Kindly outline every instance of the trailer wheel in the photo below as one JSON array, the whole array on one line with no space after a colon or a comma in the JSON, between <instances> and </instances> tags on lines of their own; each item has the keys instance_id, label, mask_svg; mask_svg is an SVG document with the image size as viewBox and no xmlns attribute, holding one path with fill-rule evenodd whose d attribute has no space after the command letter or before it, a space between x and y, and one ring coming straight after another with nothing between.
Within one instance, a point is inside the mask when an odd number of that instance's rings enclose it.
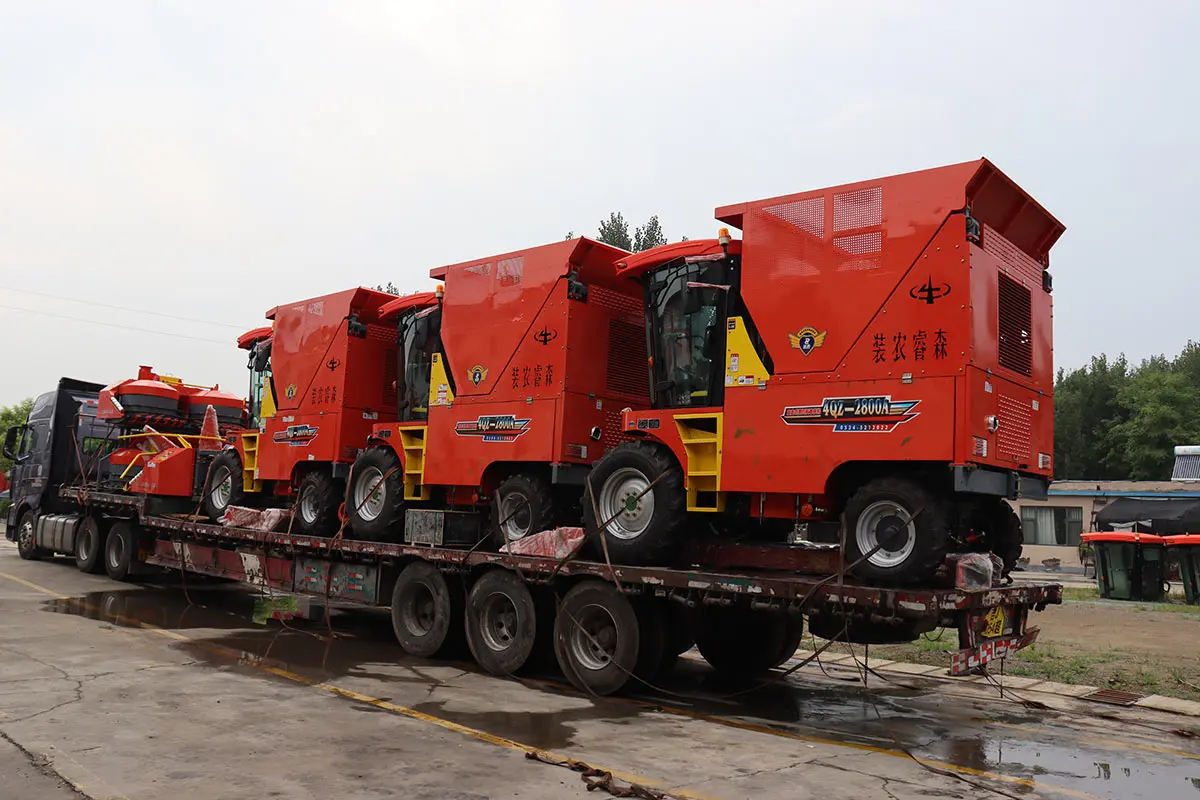
<instances>
[{"instance_id":1,"label":"trailer wheel","mask_svg":"<svg viewBox=\"0 0 1200 800\"><path fill-rule=\"evenodd\" d=\"M108 525L102 526L101 520L94 516L88 515L81 522L75 540L75 560L77 568L82 572L92 574L100 572L104 567L104 561L105 530Z\"/></svg>"},{"instance_id":2,"label":"trailer wheel","mask_svg":"<svg viewBox=\"0 0 1200 800\"><path fill-rule=\"evenodd\" d=\"M678 603L668 603L664 610L665 618L666 640L658 673L661 676L669 673L673 670L681 655L695 646L695 640L691 632L687 609Z\"/></svg>"},{"instance_id":3,"label":"trailer wheel","mask_svg":"<svg viewBox=\"0 0 1200 800\"><path fill-rule=\"evenodd\" d=\"M536 475L519 473L510 476L502 482L493 495L491 506L491 526L493 535L499 546L551 528L554 524L552 491L545 480Z\"/></svg>"},{"instance_id":4,"label":"trailer wheel","mask_svg":"<svg viewBox=\"0 0 1200 800\"><path fill-rule=\"evenodd\" d=\"M921 581L927 579L944 561L949 545L946 502L908 479L883 478L870 481L851 496L845 508L846 532L846 558L848 564L859 561L867 553L875 552L854 567L854 573L864 579L892 583Z\"/></svg>"},{"instance_id":5,"label":"trailer wheel","mask_svg":"<svg viewBox=\"0 0 1200 800\"><path fill-rule=\"evenodd\" d=\"M597 580L588 580L578 584L567 593L560 604L555 625L555 651L561 669L570 682L582 691L597 695L608 695L620 690L630 678L637 664L640 641L638 618L628 598L611 585Z\"/></svg>"},{"instance_id":6,"label":"trailer wheel","mask_svg":"<svg viewBox=\"0 0 1200 800\"><path fill-rule=\"evenodd\" d=\"M47 555L47 551L37 545L36 540L36 513L28 509L20 518L17 531L17 544L19 557L25 560L38 560Z\"/></svg>"},{"instance_id":7,"label":"trailer wheel","mask_svg":"<svg viewBox=\"0 0 1200 800\"><path fill-rule=\"evenodd\" d=\"M663 563L671 558L679 544L685 529L686 515L686 495L682 470L667 451L649 442L638 441L623 444L607 452L593 467L583 501L585 524L590 532L598 530L603 522L608 522L603 532L613 562L634 565Z\"/></svg>"},{"instance_id":8,"label":"trailer wheel","mask_svg":"<svg viewBox=\"0 0 1200 800\"><path fill-rule=\"evenodd\" d=\"M657 678L665 667L669 668L670 664L665 663L668 649L667 624L666 610L662 601L651 598L637 598L633 604L639 627L639 645L638 658L634 670L634 675L648 684Z\"/></svg>"},{"instance_id":9,"label":"trailer wheel","mask_svg":"<svg viewBox=\"0 0 1200 800\"><path fill-rule=\"evenodd\" d=\"M981 499L974 502L971 509L971 526L982 531L984 535L984 545L988 551L999 556L1003 564L1002 576L1007 576L1017 564L1023 552L1023 527L1019 516L1013 507L999 497Z\"/></svg>"},{"instance_id":10,"label":"trailer wheel","mask_svg":"<svg viewBox=\"0 0 1200 800\"><path fill-rule=\"evenodd\" d=\"M497 675L509 675L520 669L527 661L533 649L537 632L537 613L534 601L529 589L517 575L505 569L493 569L483 575L472 586L466 605L466 637L469 648L477 663L487 672Z\"/></svg>"},{"instance_id":11,"label":"trailer wheel","mask_svg":"<svg viewBox=\"0 0 1200 800\"><path fill-rule=\"evenodd\" d=\"M456 635L462 628L462 591L452 591L445 576L431 564L421 561L415 561L406 566L397 577L393 591L391 609L393 630L400 645L410 655L425 658L432 657L450 648L457 639Z\"/></svg>"},{"instance_id":12,"label":"trailer wheel","mask_svg":"<svg viewBox=\"0 0 1200 800\"><path fill-rule=\"evenodd\" d=\"M370 541L388 541L396 538L403 515L404 493L403 476L400 469L400 462L393 450L383 447L374 447L363 452L356 461L353 468L353 485L347 510L350 520L350 525L355 538Z\"/></svg>"},{"instance_id":13,"label":"trailer wheel","mask_svg":"<svg viewBox=\"0 0 1200 800\"><path fill-rule=\"evenodd\" d=\"M720 674L737 680L758 676L783 663L794 654L799 645L803 629L803 620L783 614L760 612L734 607L704 607L695 610L692 616L692 625L697 646L702 656Z\"/></svg>"},{"instance_id":14,"label":"trailer wheel","mask_svg":"<svg viewBox=\"0 0 1200 800\"><path fill-rule=\"evenodd\" d=\"M296 523L302 533L312 536L328 536L335 533L339 525L338 510L342 500L338 484L325 469L316 469L307 473L300 482L294 511Z\"/></svg>"},{"instance_id":15,"label":"trailer wheel","mask_svg":"<svg viewBox=\"0 0 1200 800\"><path fill-rule=\"evenodd\" d=\"M104 554L104 566L109 577L115 580L124 581L128 579L135 561L137 548L133 524L127 521L120 521L113 524L105 539Z\"/></svg>"},{"instance_id":16,"label":"trailer wheel","mask_svg":"<svg viewBox=\"0 0 1200 800\"><path fill-rule=\"evenodd\" d=\"M231 448L223 451L212 460L207 481L207 490L203 502L204 512L213 522L219 522L227 508L242 504L244 499L242 462L236 450Z\"/></svg>"}]
</instances>

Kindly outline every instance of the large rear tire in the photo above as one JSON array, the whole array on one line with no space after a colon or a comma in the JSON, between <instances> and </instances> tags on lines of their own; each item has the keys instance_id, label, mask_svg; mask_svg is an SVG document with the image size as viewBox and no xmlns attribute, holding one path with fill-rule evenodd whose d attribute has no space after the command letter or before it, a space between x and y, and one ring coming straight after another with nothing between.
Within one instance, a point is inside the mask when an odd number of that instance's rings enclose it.
<instances>
[{"instance_id":1,"label":"large rear tire","mask_svg":"<svg viewBox=\"0 0 1200 800\"><path fill-rule=\"evenodd\" d=\"M1015 509L1000 497L979 499L972 504L970 524L972 528L983 533L983 544L988 551L999 556L1003 564L1002 576L1007 576L1017 564L1023 552L1023 528L1020 518Z\"/></svg>"},{"instance_id":2,"label":"large rear tire","mask_svg":"<svg viewBox=\"0 0 1200 800\"><path fill-rule=\"evenodd\" d=\"M137 546L135 525L127 521L120 521L113 524L105 540L104 556L104 567L109 577L118 581L125 581L129 579L136 561Z\"/></svg>"},{"instance_id":3,"label":"large rear tire","mask_svg":"<svg viewBox=\"0 0 1200 800\"><path fill-rule=\"evenodd\" d=\"M402 536L402 524L404 509L404 485L400 462L394 451L384 447L375 447L361 453L353 466L352 485L347 511L354 538L369 541L399 541Z\"/></svg>"},{"instance_id":4,"label":"large rear tire","mask_svg":"<svg viewBox=\"0 0 1200 800\"><path fill-rule=\"evenodd\" d=\"M337 531L339 524L338 510L342 500L342 483L334 480L327 470L319 468L307 473L300 482L295 505L295 524L303 534L313 536L331 536Z\"/></svg>"},{"instance_id":5,"label":"large rear tire","mask_svg":"<svg viewBox=\"0 0 1200 800\"><path fill-rule=\"evenodd\" d=\"M668 451L650 442L639 441L623 444L607 452L594 466L589 478L583 501L584 521L589 531L597 531L603 522L608 522L603 532L611 560L615 563L635 565L663 564L669 561L677 551L686 528L686 495L682 470Z\"/></svg>"},{"instance_id":6,"label":"large rear tire","mask_svg":"<svg viewBox=\"0 0 1200 800\"><path fill-rule=\"evenodd\" d=\"M494 493L491 506L491 527L494 540L501 546L505 544L548 529L554 526L553 496L549 484L538 475L519 473L506 478Z\"/></svg>"},{"instance_id":7,"label":"large rear tire","mask_svg":"<svg viewBox=\"0 0 1200 800\"><path fill-rule=\"evenodd\" d=\"M610 584L596 580L587 580L578 584L568 592L561 602L555 623L555 650L558 662L564 674L575 687L590 694L607 695L618 691L627 683L636 668L640 643L638 618L629 599Z\"/></svg>"},{"instance_id":8,"label":"large rear tire","mask_svg":"<svg viewBox=\"0 0 1200 800\"><path fill-rule=\"evenodd\" d=\"M846 564L854 564L853 573L864 580L893 584L922 582L929 579L944 562L949 545L946 501L912 481L895 478L879 478L869 482L853 494L845 508L846 540Z\"/></svg>"},{"instance_id":9,"label":"large rear tire","mask_svg":"<svg viewBox=\"0 0 1200 800\"><path fill-rule=\"evenodd\" d=\"M510 675L523 667L532 653L537 635L537 609L529 588L517 575L505 569L494 569L481 576L472 586L466 605L466 637L469 648L477 663L487 672L497 675Z\"/></svg>"},{"instance_id":10,"label":"large rear tire","mask_svg":"<svg viewBox=\"0 0 1200 800\"><path fill-rule=\"evenodd\" d=\"M25 560L38 560L47 555L47 551L38 546L36 542L36 514L30 509L22 515L18 523L17 536L17 545L19 557Z\"/></svg>"},{"instance_id":11,"label":"large rear tire","mask_svg":"<svg viewBox=\"0 0 1200 800\"><path fill-rule=\"evenodd\" d=\"M205 514L214 522L219 522L227 508L240 505L244 502L243 479L243 468L241 460L236 450L229 448L217 455L210 464L203 504Z\"/></svg>"},{"instance_id":12,"label":"large rear tire","mask_svg":"<svg viewBox=\"0 0 1200 800\"><path fill-rule=\"evenodd\" d=\"M104 567L104 548L106 541L107 523L95 516L90 515L85 517L80 523L75 542L75 559L77 568L82 572L92 574L100 572Z\"/></svg>"},{"instance_id":13,"label":"large rear tire","mask_svg":"<svg viewBox=\"0 0 1200 800\"><path fill-rule=\"evenodd\" d=\"M443 574L428 562L416 561L407 565L398 576L393 589L391 611L393 629L400 646L410 655L427 658L450 651L459 642L463 624L463 594L460 586L451 587Z\"/></svg>"}]
</instances>

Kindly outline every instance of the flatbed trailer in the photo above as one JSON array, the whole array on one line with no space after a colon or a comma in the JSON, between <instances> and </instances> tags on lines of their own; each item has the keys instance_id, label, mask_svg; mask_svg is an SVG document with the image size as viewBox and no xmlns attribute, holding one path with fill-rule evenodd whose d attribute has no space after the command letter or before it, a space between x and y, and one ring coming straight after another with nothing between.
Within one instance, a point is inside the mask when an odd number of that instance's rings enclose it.
<instances>
[{"instance_id":1,"label":"flatbed trailer","mask_svg":"<svg viewBox=\"0 0 1200 800\"><path fill-rule=\"evenodd\" d=\"M110 576L125 580L149 566L239 581L265 590L320 599L330 604L390 609L398 641L410 654L427 657L443 652L464 636L479 665L496 674L512 673L540 648L554 653L567 678L581 690L599 694L613 693L634 677L649 680L694 643L716 670L747 677L781 665L796 651L805 618L817 637L865 641L854 632L865 622L878 643L909 640L938 626L958 629L961 647L952 657L951 674L966 674L1034 642L1038 630L1028 625L1030 613L1062 601L1062 585L1050 583L1013 584L969 591L954 587L902 588L864 584L844 574L816 575L761 569L631 566L575 557L559 558L498 553L458 546L389 543L275 532L200 522L188 515L156 515L145 496L63 487L58 491L61 524L104 532L104 565Z\"/></svg>"}]
</instances>

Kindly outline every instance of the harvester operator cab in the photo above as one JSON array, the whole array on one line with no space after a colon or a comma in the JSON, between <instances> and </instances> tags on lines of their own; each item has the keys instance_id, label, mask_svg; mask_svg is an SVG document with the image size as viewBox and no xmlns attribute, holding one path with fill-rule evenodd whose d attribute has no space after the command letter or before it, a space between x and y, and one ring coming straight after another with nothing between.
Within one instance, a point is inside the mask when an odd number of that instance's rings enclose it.
<instances>
[{"instance_id":1,"label":"harvester operator cab","mask_svg":"<svg viewBox=\"0 0 1200 800\"><path fill-rule=\"evenodd\" d=\"M676 259L657 268L646 276L647 310L651 342L653 393L655 408L719 407L723 399L725 355L725 320L728 315L735 256L719 255Z\"/></svg>"},{"instance_id":2,"label":"harvester operator cab","mask_svg":"<svg viewBox=\"0 0 1200 800\"><path fill-rule=\"evenodd\" d=\"M414 308L402 314L399 323L399 367L397 373L400 377L397 393L400 421L418 421L427 419L433 354L437 352L440 345L441 306L435 305L427 308Z\"/></svg>"},{"instance_id":3,"label":"harvester operator cab","mask_svg":"<svg viewBox=\"0 0 1200 800\"><path fill-rule=\"evenodd\" d=\"M256 342L250 347L248 365L250 372L249 411L249 423L252 428L259 429L261 421L274 416L276 405L274 401L271 366L272 339L266 338Z\"/></svg>"}]
</instances>

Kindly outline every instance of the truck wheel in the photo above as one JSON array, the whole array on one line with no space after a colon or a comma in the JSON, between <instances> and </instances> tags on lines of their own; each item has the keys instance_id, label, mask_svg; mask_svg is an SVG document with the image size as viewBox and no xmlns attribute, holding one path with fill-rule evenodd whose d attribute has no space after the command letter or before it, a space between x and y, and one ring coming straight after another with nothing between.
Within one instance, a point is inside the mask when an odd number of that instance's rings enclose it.
<instances>
[{"instance_id":1,"label":"truck wheel","mask_svg":"<svg viewBox=\"0 0 1200 800\"><path fill-rule=\"evenodd\" d=\"M879 478L871 481L859 489L848 501L845 510L847 564L854 563L883 543L878 549L852 570L860 578L890 583L926 581L944 561L949 544L946 508L943 500L912 481L893 478Z\"/></svg>"},{"instance_id":2,"label":"truck wheel","mask_svg":"<svg viewBox=\"0 0 1200 800\"><path fill-rule=\"evenodd\" d=\"M210 465L207 481L207 490L203 502L204 512L213 522L219 522L227 508L243 504L244 499L243 482L243 467L237 451L228 448L215 457Z\"/></svg>"},{"instance_id":3,"label":"truck wheel","mask_svg":"<svg viewBox=\"0 0 1200 800\"><path fill-rule=\"evenodd\" d=\"M30 509L22 515L18 524L17 537L18 555L25 560L39 560L48 553L36 544L36 514Z\"/></svg>"},{"instance_id":4,"label":"truck wheel","mask_svg":"<svg viewBox=\"0 0 1200 800\"><path fill-rule=\"evenodd\" d=\"M462 591L452 591L444 575L431 564L421 561L415 561L406 566L397 577L393 591L391 609L393 630L400 645L410 655L427 658L445 651L458 640L457 634L463 628Z\"/></svg>"},{"instance_id":5,"label":"truck wheel","mask_svg":"<svg viewBox=\"0 0 1200 800\"><path fill-rule=\"evenodd\" d=\"M404 486L399 460L392 450L381 447L376 447L364 451L355 462L353 470L353 485L347 510L354 538L370 541L386 541L399 540L402 533L400 524L403 518Z\"/></svg>"},{"instance_id":6,"label":"truck wheel","mask_svg":"<svg viewBox=\"0 0 1200 800\"><path fill-rule=\"evenodd\" d=\"M561 669L570 682L580 690L597 695L608 695L620 690L630 678L637 664L640 636L637 616L629 600L612 585L596 580L587 580L573 587L562 600L555 622L555 652Z\"/></svg>"},{"instance_id":7,"label":"truck wheel","mask_svg":"<svg viewBox=\"0 0 1200 800\"><path fill-rule=\"evenodd\" d=\"M113 524L105 538L104 555L104 566L109 577L118 581L124 581L128 579L135 561L137 547L134 534L134 525L127 521L120 521Z\"/></svg>"},{"instance_id":8,"label":"truck wheel","mask_svg":"<svg viewBox=\"0 0 1200 800\"><path fill-rule=\"evenodd\" d=\"M103 525L97 517L88 515L81 522L75 540L75 560L77 568L82 572L92 574L100 572L104 564L105 531L108 525Z\"/></svg>"},{"instance_id":9,"label":"truck wheel","mask_svg":"<svg viewBox=\"0 0 1200 800\"><path fill-rule=\"evenodd\" d=\"M668 664L665 664L668 646L666 610L660 600L649 598L640 598L634 601L634 609L637 617L639 630L639 649L637 662L634 669L634 675L646 683L653 682Z\"/></svg>"},{"instance_id":10,"label":"truck wheel","mask_svg":"<svg viewBox=\"0 0 1200 800\"><path fill-rule=\"evenodd\" d=\"M635 565L664 563L673 557L685 529L686 513L686 495L682 470L667 451L649 442L630 442L608 451L593 467L583 501L585 524L589 531L599 530L601 524L609 521L603 532L611 559L615 563Z\"/></svg>"},{"instance_id":11,"label":"truck wheel","mask_svg":"<svg viewBox=\"0 0 1200 800\"><path fill-rule=\"evenodd\" d=\"M553 527L553 498L549 485L540 476L518 473L506 478L494 493L491 506L491 526L494 539L501 545Z\"/></svg>"},{"instance_id":12,"label":"truck wheel","mask_svg":"<svg viewBox=\"0 0 1200 800\"><path fill-rule=\"evenodd\" d=\"M681 655L695 646L695 640L691 632L686 608L676 603L668 603L664 610L665 618L666 640L658 675L664 675L673 670Z\"/></svg>"},{"instance_id":13,"label":"truck wheel","mask_svg":"<svg viewBox=\"0 0 1200 800\"><path fill-rule=\"evenodd\" d=\"M724 607L702 607L693 612L692 625L697 647L704 658L719 674L736 679L745 679L760 675L786 661L797 649L803 629L802 620L795 620L789 615L753 611L744 608Z\"/></svg>"},{"instance_id":14,"label":"truck wheel","mask_svg":"<svg viewBox=\"0 0 1200 800\"><path fill-rule=\"evenodd\" d=\"M341 492L338 484L329 473L321 469L309 471L301 480L294 511L296 524L303 534L313 536L331 536L338 530L338 510L342 501Z\"/></svg>"},{"instance_id":15,"label":"truck wheel","mask_svg":"<svg viewBox=\"0 0 1200 800\"><path fill-rule=\"evenodd\" d=\"M524 666L533 649L537 632L537 614L534 600L528 587L513 573L504 569L493 569L478 579L471 588L466 607L466 637L469 648L477 663L487 672L497 675L510 675Z\"/></svg>"},{"instance_id":16,"label":"truck wheel","mask_svg":"<svg viewBox=\"0 0 1200 800\"><path fill-rule=\"evenodd\" d=\"M972 507L971 526L984 533L984 543L988 551L1000 557L1003 563L1002 576L1008 575L1016 565L1022 554L1023 548L1023 527L1019 516L1013 508L1001 498L986 498L975 502Z\"/></svg>"}]
</instances>

